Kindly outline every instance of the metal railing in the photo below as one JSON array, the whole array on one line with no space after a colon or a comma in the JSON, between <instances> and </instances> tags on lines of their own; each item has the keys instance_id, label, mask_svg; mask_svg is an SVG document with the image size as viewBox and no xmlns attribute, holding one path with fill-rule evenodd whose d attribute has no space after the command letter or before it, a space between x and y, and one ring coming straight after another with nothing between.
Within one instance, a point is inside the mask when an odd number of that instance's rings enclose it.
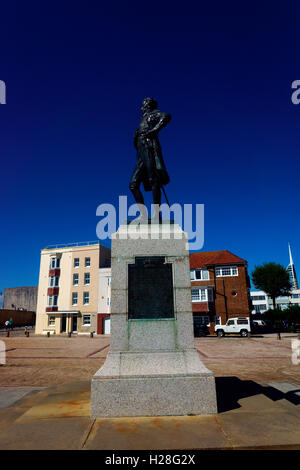
<instances>
[{"instance_id":1,"label":"metal railing","mask_svg":"<svg viewBox=\"0 0 300 470\"><path fill-rule=\"evenodd\" d=\"M66 243L60 244L48 245L43 249L47 250L58 249L70 247L75 247L91 245L99 245L100 243L100 241L98 240L96 241L78 242Z\"/></svg>"}]
</instances>

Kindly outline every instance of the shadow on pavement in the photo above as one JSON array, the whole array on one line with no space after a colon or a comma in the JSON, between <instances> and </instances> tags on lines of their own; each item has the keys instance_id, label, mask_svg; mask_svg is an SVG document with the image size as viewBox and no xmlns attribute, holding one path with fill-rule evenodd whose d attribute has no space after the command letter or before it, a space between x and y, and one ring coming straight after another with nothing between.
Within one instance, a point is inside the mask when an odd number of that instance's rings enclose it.
<instances>
[{"instance_id":1,"label":"shadow on pavement","mask_svg":"<svg viewBox=\"0 0 300 470\"><path fill-rule=\"evenodd\" d=\"M241 380L237 377L233 376L234 377L215 377L216 384L217 402L219 413L236 409L242 407L238 402L240 399L250 397L256 395L263 394L272 401L276 401L284 399L295 405L300 405L300 396L295 393L300 393L300 389L296 389L285 393L271 386L263 386L251 380Z\"/></svg>"}]
</instances>

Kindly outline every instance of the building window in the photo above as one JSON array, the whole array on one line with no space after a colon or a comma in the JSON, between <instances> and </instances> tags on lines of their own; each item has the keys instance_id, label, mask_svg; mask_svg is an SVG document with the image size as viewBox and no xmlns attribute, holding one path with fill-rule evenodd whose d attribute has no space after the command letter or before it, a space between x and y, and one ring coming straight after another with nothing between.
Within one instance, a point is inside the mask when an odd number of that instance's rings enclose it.
<instances>
[{"instance_id":1,"label":"building window","mask_svg":"<svg viewBox=\"0 0 300 470\"><path fill-rule=\"evenodd\" d=\"M89 315L83 315L83 326L90 326L91 322L91 316Z\"/></svg>"},{"instance_id":2,"label":"building window","mask_svg":"<svg viewBox=\"0 0 300 470\"><path fill-rule=\"evenodd\" d=\"M215 325L220 325L221 323L221 317L219 316L215 316Z\"/></svg>"},{"instance_id":3,"label":"building window","mask_svg":"<svg viewBox=\"0 0 300 470\"><path fill-rule=\"evenodd\" d=\"M55 326L55 316L48 316L48 326Z\"/></svg>"},{"instance_id":4,"label":"building window","mask_svg":"<svg viewBox=\"0 0 300 470\"><path fill-rule=\"evenodd\" d=\"M85 305L89 304L89 292L84 292L83 295L83 304Z\"/></svg>"},{"instance_id":5,"label":"building window","mask_svg":"<svg viewBox=\"0 0 300 470\"><path fill-rule=\"evenodd\" d=\"M89 285L90 283L90 273L85 273L84 276L84 283L85 285Z\"/></svg>"},{"instance_id":6,"label":"building window","mask_svg":"<svg viewBox=\"0 0 300 470\"><path fill-rule=\"evenodd\" d=\"M107 297L107 303L106 301L108 307L110 304L110 299L111 298Z\"/></svg>"},{"instance_id":7,"label":"building window","mask_svg":"<svg viewBox=\"0 0 300 470\"><path fill-rule=\"evenodd\" d=\"M257 304L259 305L254 305L254 310L255 308L256 313L260 313L260 312L268 310L267 309L267 305L265 304Z\"/></svg>"},{"instance_id":8,"label":"building window","mask_svg":"<svg viewBox=\"0 0 300 470\"><path fill-rule=\"evenodd\" d=\"M236 297L237 296L237 292L233 290L231 293L233 297Z\"/></svg>"},{"instance_id":9,"label":"building window","mask_svg":"<svg viewBox=\"0 0 300 470\"><path fill-rule=\"evenodd\" d=\"M107 286L109 287L111 284L111 278L109 277L107 277Z\"/></svg>"},{"instance_id":10,"label":"building window","mask_svg":"<svg viewBox=\"0 0 300 470\"><path fill-rule=\"evenodd\" d=\"M292 294L292 298L300 298L300 294Z\"/></svg>"},{"instance_id":11,"label":"building window","mask_svg":"<svg viewBox=\"0 0 300 470\"><path fill-rule=\"evenodd\" d=\"M85 267L90 267L91 264L90 257L86 257L85 260Z\"/></svg>"},{"instance_id":12,"label":"building window","mask_svg":"<svg viewBox=\"0 0 300 470\"><path fill-rule=\"evenodd\" d=\"M73 274L73 285L76 286L79 284L79 274Z\"/></svg>"},{"instance_id":13,"label":"building window","mask_svg":"<svg viewBox=\"0 0 300 470\"><path fill-rule=\"evenodd\" d=\"M80 267L79 266L79 258L74 258L74 268Z\"/></svg>"},{"instance_id":14,"label":"building window","mask_svg":"<svg viewBox=\"0 0 300 470\"><path fill-rule=\"evenodd\" d=\"M72 305L77 305L78 301L78 294L79 293L75 292L73 293L72 294Z\"/></svg>"},{"instance_id":15,"label":"building window","mask_svg":"<svg viewBox=\"0 0 300 470\"><path fill-rule=\"evenodd\" d=\"M50 261L50 269L56 269L60 268L60 257L52 257Z\"/></svg>"},{"instance_id":16,"label":"building window","mask_svg":"<svg viewBox=\"0 0 300 470\"><path fill-rule=\"evenodd\" d=\"M56 295L52 295L54 296L48 296L48 305L49 307L56 306L57 306L57 302L58 296Z\"/></svg>"},{"instance_id":17,"label":"building window","mask_svg":"<svg viewBox=\"0 0 300 470\"><path fill-rule=\"evenodd\" d=\"M50 276L49 281L49 287L58 287L59 285L59 277L57 276Z\"/></svg>"},{"instance_id":18,"label":"building window","mask_svg":"<svg viewBox=\"0 0 300 470\"><path fill-rule=\"evenodd\" d=\"M194 316L193 319L194 317L194 322L196 322L196 323L204 325L209 326L210 322L209 316Z\"/></svg>"},{"instance_id":19,"label":"building window","mask_svg":"<svg viewBox=\"0 0 300 470\"><path fill-rule=\"evenodd\" d=\"M227 266L225 267L219 267L215 268L215 273L216 277L233 276L238 276L238 270L236 266Z\"/></svg>"},{"instance_id":20,"label":"building window","mask_svg":"<svg viewBox=\"0 0 300 470\"><path fill-rule=\"evenodd\" d=\"M209 280L209 271L206 269L195 269L190 271L190 277L191 281L198 280Z\"/></svg>"},{"instance_id":21,"label":"building window","mask_svg":"<svg viewBox=\"0 0 300 470\"><path fill-rule=\"evenodd\" d=\"M266 296L264 295L255 295L251 294L251 299L254 301L266 300Z\"/></svg>"},{"instance_id":22,"label":"building window","mask_svg":"<svg viewBox=\"0 0 300 470\"><path fill-rule=\"evenodd\" d=\"M212 288L195 288L191 289L192 298L192 302L202 302L213 301L213 292Z\"/></svg>"}]
</instances>

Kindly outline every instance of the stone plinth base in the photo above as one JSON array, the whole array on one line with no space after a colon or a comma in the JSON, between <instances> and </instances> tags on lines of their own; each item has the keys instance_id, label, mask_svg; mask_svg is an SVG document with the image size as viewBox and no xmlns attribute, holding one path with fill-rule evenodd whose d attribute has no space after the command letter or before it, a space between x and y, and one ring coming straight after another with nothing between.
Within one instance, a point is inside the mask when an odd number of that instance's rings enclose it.
<instances>
[{"instance_id":1,"label":"stone plinth base","mask_svg":"<svg viewBox=\"0 0 300 470\"><path fill-rule=\"evenodd\" d=\"M215 382L212 372L204 366L194 346L189 256L187 240L187 234L177 225L154 224L149 230L149 225L141 225L135 234L135 227L122 225L112 238L111 323L111 334L110 351L102 368L94 375L91 385L91 417L160 416L210 414L217 413ZM138 261L147 258L148 270L152 257L167 265L168 276L158 278L167 286L156 298L153 286L160 292L160 287L153 275L144 274L151 284L143 284L143 277L141 273L133 285L129 283L129 274ZM134 289L138 282L138 302L133 303ZM163 298L164 292L169 300L167 309ZM147 315L143 316L143 301L147 309ZM149 316L149 305L153 310ZM156 270L160 273L164 270ZM131 299L131 311L129 305Z\"/></svg>"},{"instance_id":2,"label":"stone plinth base","mask_svg":"<svg viewBox=\"0 0 300 470\"><path fill-rule=\"evenodd\" d=\"M109 353L104 366L93 376L91 391L91 417L153 416L213 414L217 413L216 404L215 379L211 371L204 366L195 350L180 351L146 352L132 352Z\"/></svg>"}]
</instances>

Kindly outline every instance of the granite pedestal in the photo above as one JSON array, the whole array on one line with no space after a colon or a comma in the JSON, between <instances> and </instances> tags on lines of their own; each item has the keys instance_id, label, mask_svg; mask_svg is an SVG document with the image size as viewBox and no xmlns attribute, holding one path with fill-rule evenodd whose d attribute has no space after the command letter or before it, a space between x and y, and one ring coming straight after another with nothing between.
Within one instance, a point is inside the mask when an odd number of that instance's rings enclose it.
<instances>
[{"instance_id":1,"label":"granite pedestal","mask_svg":"<svg viewBox=\"0 0 300 470\"><path fill-rule=\"evenodd\" d=\"M93 377L91 387L91 414L93 418L104 417L210 414L217 412L215 385L215 380L211 371L205 367L194 347L193 320L192 313L189 256L187 236L177 224L145 224L140 226L122 225L112 238L111 325L111 337L110 350L104 364ZM143 319L143 312L137 307L139 298L132 304L132 298L135 286L129 286L129 270L139 260L147 257L171 266L170 271L172 279L172 313L168 304L167 313L157 311L158 302L153 312L154 318L149 317L149 307L146 288L144 300L148 317Z\"/></svg>"}]
</instances>

